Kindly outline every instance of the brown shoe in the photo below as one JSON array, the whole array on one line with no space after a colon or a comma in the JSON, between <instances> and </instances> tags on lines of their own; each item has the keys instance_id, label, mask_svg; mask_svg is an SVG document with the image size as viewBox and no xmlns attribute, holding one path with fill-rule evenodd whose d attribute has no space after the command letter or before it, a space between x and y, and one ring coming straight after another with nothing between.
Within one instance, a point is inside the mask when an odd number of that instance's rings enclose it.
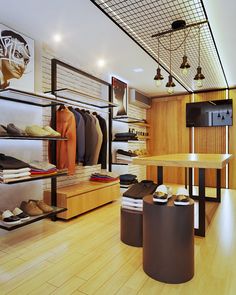
<instances>
[{"instance_id":1,"label":"brown shoe","mask_svg":"<svg viewBox=\"0 0 236 295\"><path fill-rule=\"evenodd\" d=\"M43 212L36 204L36 202L30 201L27 202L23 201L20 206L21 209L27 214L31 216L35 216L43 214Z\"/></svg>"},{"instance_id":2,"label":"brown shoe","mask_svg":"<svg viewBox=\"0 0 236 295\"><path fill-rule=\"evenodd\" d=\"M45 213L49 213L53 211L53 208L45 203L44 202L43 200L40 200L36 202L37 206Z\"/></svg>"}]
</instances>

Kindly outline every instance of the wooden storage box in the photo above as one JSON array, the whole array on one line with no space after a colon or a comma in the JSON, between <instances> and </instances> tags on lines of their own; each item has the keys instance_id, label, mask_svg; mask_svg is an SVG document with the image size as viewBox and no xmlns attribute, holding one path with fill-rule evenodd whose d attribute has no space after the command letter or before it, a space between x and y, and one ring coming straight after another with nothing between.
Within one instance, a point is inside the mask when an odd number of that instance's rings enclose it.
<instances>
[{"instance_id":1,"label":"wooden storage box","mask_svg":"<svg viewBox=\"0 0 236 295\"><path fill-rule=\"evenodd\" d=\"M57 189L57 206L60 207L67 208L67 211L64 212L57 215L60 218L65 219L69 219L78 215L105 204L117 199L120 197L120 190L119 181L117 181L106 183L102 183L89 181L85 181L78 184L65 187ZM44 202L50 205L51 203L51 191L44 191Z\"/></svg>"}]
</instances>

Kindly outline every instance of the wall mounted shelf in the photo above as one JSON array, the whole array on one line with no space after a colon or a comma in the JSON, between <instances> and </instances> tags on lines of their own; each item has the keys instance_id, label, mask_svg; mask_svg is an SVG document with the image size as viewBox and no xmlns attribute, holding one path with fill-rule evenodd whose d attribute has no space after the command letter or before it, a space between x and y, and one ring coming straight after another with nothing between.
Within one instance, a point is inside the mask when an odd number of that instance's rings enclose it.
<instances>
[{"instance_id":1,"label":"wall mounted shelf","mask_svg":"<svg viewBox=\"0 0 236 295\"><path fill-rule=\"evenodd\" d=\"M124 123L135 124L133 123L143 124L147 124L145 120L141 119L139 119L127 116L121 116L119 117L114 117L113 120L116 121Z\"/></svg>"},{"instance_id":2,"label":"wall mounted shelf","mask_svg":"<svg viewBox=\"0 0 236 295\"><path fill-rule=\"evenodd\" d=\"M67 138L59 137L48 137L32 136L25 136L27 135L17 136L2 135L1 134L0 139L18 140L49 140L58 141L62 140L64 141L68 140Z\"/></svg>"},{"instance_id":3,"label":"wall mounted shelf","mask_svg":"<svg viewBox=\"0 0 236 295\"><path fill-rule=\"evenodd\" d=\"M55 174L47 175L33 176L29 176L28 178L16 180L9 182L0 182L0 184L4 184L9 185L16 184L20 183L33 181L45 179L50 178L52 178L50 179L62 176L66 176L67 175L67 171L63 170L64 171L59 171Z\"/></svg>"},{"instance_id":4,"label":"wall mounted shelf","mask_svg":"<svg viewBox=\"0 0 236 295\"><path fill-rule=\"evenodd\" d=\"M75 90L67 88L61 88L63 89L58 89L54 91L55 94L57 98L64 99L68 102L69 101L80 104L85 105L86 105L98 108L110 108L117 107L118 105L107 100L95 97L95 96L82 92ZM87 99L86 100L81 100L81 98Z\"/></svg>"},{"instance_id":5,"label":"wall mounted shelf","mask_svg":"<svg viewBox=\"0 0 236 295\"><path fill-rule=\"evenodd\" d=\"M49 213L47 213L37 216L31 216L29 220L25 221L20 222L22 223L12 225L10 224L6 224L2 221L0 219L0 228L4 229L5 230L10 231L24 226L38 221L43 219L51 217L59 213L63 212L67 210L66 208L61 208L53 206L51 206L53 209L53 211Z\"/></svg>"}]
</instances>

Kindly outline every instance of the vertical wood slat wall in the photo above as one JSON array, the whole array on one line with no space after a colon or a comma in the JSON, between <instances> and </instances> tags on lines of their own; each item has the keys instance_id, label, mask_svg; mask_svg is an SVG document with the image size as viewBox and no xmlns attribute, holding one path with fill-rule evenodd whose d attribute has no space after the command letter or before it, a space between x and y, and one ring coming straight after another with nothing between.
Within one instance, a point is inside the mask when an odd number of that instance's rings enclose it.
<instances>
[{"instance_id":1,"label":"vertical wood slat wall","mask_svg":"<svg viewBox=\"0 0 236 295\"><path fill-rule=\"evenodd\" d=\"M229 91L229 98L233 99L233 126L230 126L229 129L229 153L232 154L233 154L233 158L231 160L229 164L229 188L234 189L236 189L236 158L235 154L236 148L236 89Z\"/></svg>"},{"instance_id":2,"label":"vertical wood slat wall","mask_svg":"<svg viewBox=\"0 0 236 295\"><path fill-rule=\"evenodd\" d=\"M171 99L153 99L152 106L147 115L147 121L151 124L150 132L151 138L148 144L148 150L151 155L158 155L172 153L188 153L190 150L190 129L186 127L186 103L190 102L191 96L189 95L171 97ZM163 172L164 174L164 181L167 183L173 183L184 184L185 176L184 168L165 167ZM156 181L157 177L156 167L147 167L147 175L149 179Z\"/></svg>"},{"instance_id":3,"label":"vertical wood slat wall","mask_svg":"<svg viewBox=\"0 0 236 295\"><path fill-rule=\"evenodd\" d=\"M150 131L151 139L148 145L148 150L151 155L158 155L172 153L186 153L191 152L191 141L192 141L190 128L186 128L186 103L191 101L191 95L182 95L169 98L153 99L151 108L148 112L147 120L151 126ZM226 153L226 127L201 127L197 128L194 128L194 149L195 153ZM184 170L179 168L164 168L164 181L166 182L182 184L184 183ZM226 99L226 91L214 91L216 92L211 92L195 94L195 102L200 101L223 99ZM229 127L229 153L234 154L236 147L236 114L234 118L233 126ZM229 188L236 188L236 159L235 157L230 161L229 168ZM215 187L216 183L215 169L207 169L206 174L206 185ZM147 167L147 177L155 181L156 181L156 167ZM236 110L236 90L229 90L229 98L233 98L233 110ZM221 179L222 187L225 187L225 169L223 169ZM198 173L196 168L194 183L198 184Z\"/></svg>"},{"instance_id":4,"label":"vertical wood slat wall","mask_svg":"<svg viewBox=\"0 0 236 295\"><path fill-rule=\"evenodd\" d=\"M226 153L226 126L218 127L194 127L194 149L195 153ZM196 102L213 100L226 99L226 91L214 91L216 92L211 92L195 94L194 101ZM212 187L216 187L216 169L206 169L206 186ZM225 178L226 169L224 168L221 173L221 184L223 188L226 185ZM195 169L194 178L194 182L197 186L198 182L198 169Z\"/></svg>"}]
</instances>

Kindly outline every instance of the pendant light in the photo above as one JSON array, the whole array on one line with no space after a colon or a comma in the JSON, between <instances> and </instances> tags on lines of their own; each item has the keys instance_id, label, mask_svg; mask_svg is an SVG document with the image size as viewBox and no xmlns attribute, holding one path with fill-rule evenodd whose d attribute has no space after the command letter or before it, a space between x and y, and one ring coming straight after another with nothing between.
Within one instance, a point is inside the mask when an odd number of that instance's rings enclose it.
<instances>
[{"instance_id":1,"label":"pendant light","mask_svg":"<svg viewBox=\"0 0 236 295\"><path fill-rule=\"evenodd\" d=\"M198 62L197 73L194 78L194 79L196 82L196 87L201 88L203 85L203 81L205 78L205 76L201 73L202 69L200 65L200 34L201 36L200 31L200 27L199 27L198 44Z\"/></svg>"},{"instance_id":2,"label":"pendant light","mask_svg":"<svg viewBox=\"0 0 236 295\"><path fill-rule=\"evenodd\" d=\"M161 73L161 70L159 60L159 37L158 39L158 67L156 71L156 76L155 74L154 80L156 84L157 87L160 87L162 85L162 81L164 78Z\"/></svg>"},{"instance_id":3,"label":"pendant light","mask_svg":"<svg viewBox=\"0 0 236 295\"><path fill-rule=\"evenodd\" d=\"M181 71L184 76L187 76L189 72L190 65L187 60L186 51L186 32L184 29L184 54L182 63L180 67Z\"/></svg>"},{"instance_id":4,"label":"pendant light","mask_svg":"<svg viewBox=\"0 0 236 295\"><path fill-rule=\"evenodd\" d=\"M167 91L169 94L173 94L174 92L175 83L173 82L172 71L172 59L171 44L172 46L171 41L171 35L172 35L170 32L170 74L168 78L168 83L167 81L166 87L168 88Z\"/></svg>"}]
</instances>

